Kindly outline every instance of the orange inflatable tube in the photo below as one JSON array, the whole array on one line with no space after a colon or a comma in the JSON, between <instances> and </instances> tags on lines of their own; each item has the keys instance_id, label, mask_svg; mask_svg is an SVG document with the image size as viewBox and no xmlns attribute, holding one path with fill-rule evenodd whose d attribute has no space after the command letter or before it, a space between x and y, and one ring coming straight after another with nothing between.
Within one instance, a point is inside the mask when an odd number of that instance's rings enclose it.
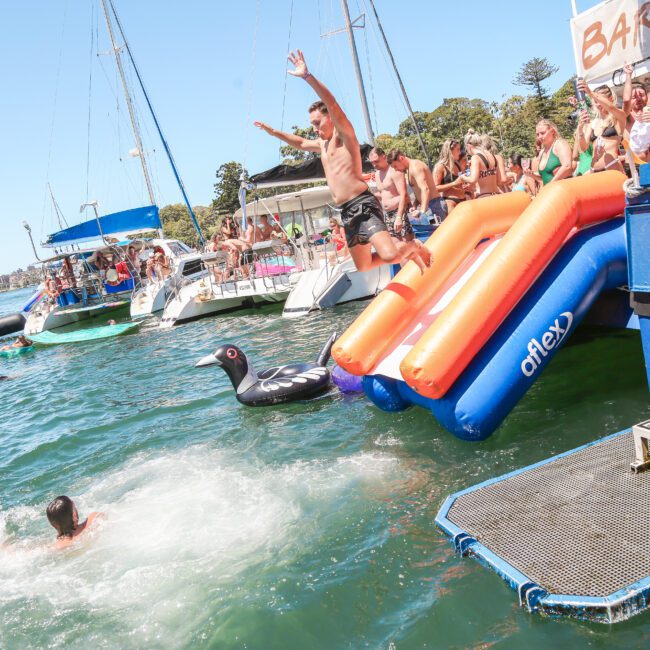
<instances>
[{"instance_id":1,"label":"orange inflatable tube","mask_svg":"<svg viewBox=\"0 0 650 650\"><path fill-rule=\"evenodd\" d=\"M625 203L622 185L626 176L616 171L609 171L552 183L546 186L506 234L499 245L470 279L402 361L400 371L406 383L423 396L436 399L442 397L525 293L560 248L572 229L601 221L622 213Z\"/></svg>"},{"instance_id":2,"label":"orange inflatable tube","mask_svg":"<svg viewBox=\"0 0 650 650\"><path fill-rule=\"evenodd\" d=\"M431 267L422 274L414 262L409 262L359 316L334 345L333 356L337 363L349 372L356 375L369 374L381 359L393 340L408 327L450 276L482 239L506 232L530 203L530 197L524 192L515 192L507 194L461 203L441 225L425 244L432 254L433 260Z\"/></svg>"}]
</instances>

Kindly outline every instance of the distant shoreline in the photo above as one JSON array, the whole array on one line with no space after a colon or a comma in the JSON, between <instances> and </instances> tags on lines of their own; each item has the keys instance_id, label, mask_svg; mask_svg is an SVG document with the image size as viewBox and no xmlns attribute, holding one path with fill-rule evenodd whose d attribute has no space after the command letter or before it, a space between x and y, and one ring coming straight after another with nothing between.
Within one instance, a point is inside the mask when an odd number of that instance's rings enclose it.
<instances>
[{"instance_id":1,"label":"distant shoreline","mask_svg":"<svg viewBox=\"0 0 650 650\"><path fill-rule=\"evenodd\" d=\"M22 289L34 288L38 286L38 284L31 284L23 287L18 287L3 289L5 288L0 288L0 293L4 293L12 291L18 291Z\"/></svg>"}]
</instances>

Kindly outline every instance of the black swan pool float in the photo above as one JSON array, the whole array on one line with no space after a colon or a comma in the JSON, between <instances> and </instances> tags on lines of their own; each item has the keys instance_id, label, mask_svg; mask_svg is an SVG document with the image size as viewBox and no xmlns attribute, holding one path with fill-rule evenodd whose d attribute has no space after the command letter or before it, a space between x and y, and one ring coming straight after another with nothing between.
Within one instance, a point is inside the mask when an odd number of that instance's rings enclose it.
<instances>
[{"instance_id":1,"label":"black swan pool float","mask_svg":"<svg viewBox=\"0 0 650 650\"><path fill-rule=\"evenodd\" d=\"M337 336L334 332L319 354L315 363L294 363L270 368L260 372L256 372L241 349L234 344L224 343L211 354L203 358L195 366L204 367L217 364L222 367L230 379L236 391L236 399L247 406L267 406L291 401L311 398L327 390L331 382L331 376L327 364L329 360L332 346Z\"/></svg>"}]
</instances>

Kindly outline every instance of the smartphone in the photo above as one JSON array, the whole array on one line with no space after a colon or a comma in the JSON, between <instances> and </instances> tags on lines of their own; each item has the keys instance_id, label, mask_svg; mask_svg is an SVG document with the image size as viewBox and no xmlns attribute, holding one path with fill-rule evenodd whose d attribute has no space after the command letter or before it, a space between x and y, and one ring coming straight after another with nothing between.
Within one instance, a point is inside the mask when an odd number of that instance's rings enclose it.
<instances>
[{"instance_id":1,"label":"smartphone","mask_svg":"<svg viewBox=\"0 0 650 650\"><path fill-rule=\"evenodd\" d=\"M576 77L573 82L574 86L574 90L575 96L579 104L584 104L586 97L585 92L578 88L578 83L585 80L581 77Z\"/></svg>"}]
</instances>

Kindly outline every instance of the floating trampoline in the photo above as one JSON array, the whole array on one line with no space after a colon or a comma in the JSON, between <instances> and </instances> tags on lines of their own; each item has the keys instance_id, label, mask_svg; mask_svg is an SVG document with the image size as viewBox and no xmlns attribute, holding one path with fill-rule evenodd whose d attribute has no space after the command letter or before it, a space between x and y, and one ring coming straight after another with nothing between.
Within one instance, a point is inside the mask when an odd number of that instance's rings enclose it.
<instances>
[{"instance_id":1,"label":"floating trampoline","mask_svg":"<svg viewBox=\"0 0 650 650\"><path fill-rule=\"evenodd\" d=\"M636 454L632 431L628 429L595 442L459 492L447 498L435 520L461 555L471 555L503 578L518 594L521 606L552 616L564 616L605 623L622 621L650 606L650 471L633 473L630 466Z\"/></svg>"}]
</instances>

